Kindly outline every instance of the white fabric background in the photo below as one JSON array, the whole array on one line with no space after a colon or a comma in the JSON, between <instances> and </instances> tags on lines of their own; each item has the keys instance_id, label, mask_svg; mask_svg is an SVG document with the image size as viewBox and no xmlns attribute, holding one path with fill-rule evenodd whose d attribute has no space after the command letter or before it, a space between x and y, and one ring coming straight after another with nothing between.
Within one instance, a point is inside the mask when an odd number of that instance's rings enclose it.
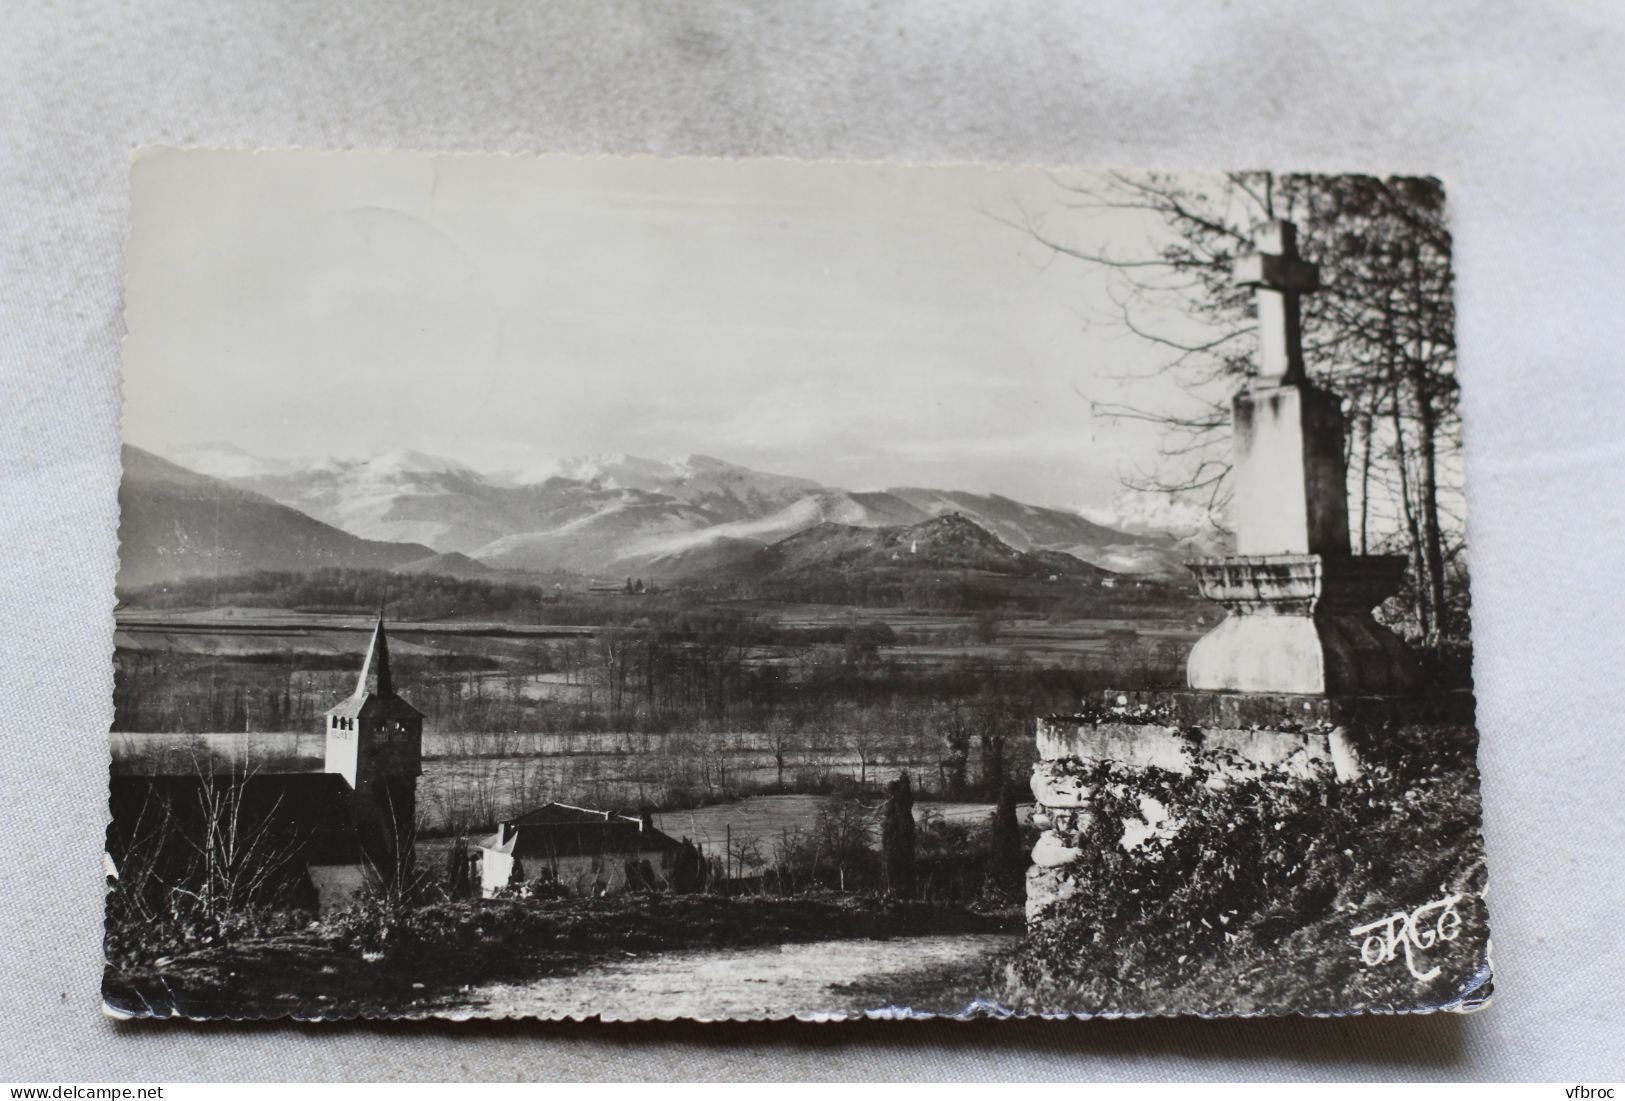
<instances>
[{"instance_id":1,"label":"white fabric background","mask_svg":"<svg viewBox=\"0 0 1625 1101\"><path fill-rule=\"evenodd\" d=\"M1624 15L1611 4L1366 4L922 3L344 3L148 1L138 5L9 5L0 39L0 227L0 738L0 853L0 1078L33 1080L340 1077L1089 1077L1620 1078L1621 901L1621 535L1621 348L1625 346ZM100 868L115 548L120 270L129 149L148 144L590 151L1075 163L1083 165L1437 172L1451 184L1459 249L1461 373L1465 379L1483 750L1499 1002L1474 1019L697 1026L117 1026L99 1015Z\"/></svg>"}]
</instances>

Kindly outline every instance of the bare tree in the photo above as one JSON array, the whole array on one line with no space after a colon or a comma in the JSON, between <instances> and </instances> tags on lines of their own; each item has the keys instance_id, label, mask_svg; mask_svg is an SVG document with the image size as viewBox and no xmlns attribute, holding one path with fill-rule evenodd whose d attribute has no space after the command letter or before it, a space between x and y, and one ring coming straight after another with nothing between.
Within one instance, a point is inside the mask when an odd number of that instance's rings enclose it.
<instances>
[{"instance_id":1,"label":"bare tree","mask_svg":"<svg viewBox=\"0 0 1625 1101\"><path fill-rule=\"evenodd\" d=\"M211 918L267 902L284 886L304 845L304 830L295 823L280 791L263 807L252 804L250 790L258 771L254 764L233 765L226 774L200 775L196 791L200 825L196 831L182 830L179 835L195 856L195 872L171 885L171 892L191 900L204 915Z\"/></svg>"},{"instance_id":2,"label":"bare tree","mask_svg":"<svg viewBox=\"0 0 1625 1101\"><path fill-rule=\"evenodd\" d=\"M814 831L820 848L829 861L835 873L837 887L843 891L848 890L848 873L872 856L873 825L869 810L855 799L832 799L822 805L815 820Z\"/></svg>"},{"instance_id":3,"label":"bare tree","mask_svg":"<svg viewBox=\"0 0 1625 1101\"><path fill-rule=\"evenodd\" d=\"M166 799L156 798L152 786L144 787L141 804L115 845L109 847L117 853L117 866L111 871L112 883L108 908L110 913L118 913L124 920L147 925L155 923L163 913L172 883L165 873L164 859L175 839L174 811Z\"/></svg>"},{"instance_id":4,"label":"bare tree","mask_svg":"<svg viewBox=\"0 0 1625 1101\"><path fill-rule=\"evenodd\" d=\"M1085 323L1117 326L1161 352L1149 371L1118 378L1170 377L1187 399L1178 409L1091 399L1096 415L1152 422L1164 432L1160 460L1154 469L1130 472L1124 480L1131 488L1199 499L1215 517L1228 502L1229 397L1236 381L1254 371L1253 296L1230 279L1233 262L1252 247L1252 225L1270 217L1296 221L1303 253L1321 267L1323 290L1303 303L1305 361L1312 376L1347 397L1355 545L1363 554L1397 544L1411 555L1417 576L1412 611L1421 633L1431 641L1453 629L1451 561L1461 541L1459 469L1460 437L1454 334L1452 239L1445 223L1444 190L1432 179L1232 173L1214 182L1155 174L1111 173L1081 181L1058 180L1061 215L1026 213L1010 221L1058 256L1094 265L1106 275L1110 309ZM1116 250L1079 246L1068 233L1069 219L1127 214L1144 218L1143 246Z\"/></svg>"},{"instance_id":5,"label":"bare tree","mask_svg":"<svg viewBox=\"0 0 1625 1101\"><path fill-rule=\"evenodd\" d=\"M883 732L877 726L879 719L867 710L853 709L845 715L843 741L852 754L857 757L860 768L859 785L861 790L867 789L867 776L869 768L878 761L884 742Z\"/></svg>"},{"instance_id":6,"label":"bare tree","mask_svg":"<svg viewBox=\"0 0 1625 1101\"><path fill-rule=\"evenodd\" d=\"M939 711L937 719L942 744L946 752L939 765L948 794L956 798L963 797L966 790L970 748L976 724L972 709L962 700L955 698L946 702Z\"/></svg>"},{"instance_id":7,"label":"bare tree","mask_svg":"<svg viewBox=\"0 0 1625 1101\"><path fill-rule=\"evenodd\" d=\"M766 739L776 766L776 780L778 788L782 789L784 785L784 773L788 756L798 748L799 742L798 733L792 721L784 716L775 716L767 722Z\"/></svg>"}]
</instances>

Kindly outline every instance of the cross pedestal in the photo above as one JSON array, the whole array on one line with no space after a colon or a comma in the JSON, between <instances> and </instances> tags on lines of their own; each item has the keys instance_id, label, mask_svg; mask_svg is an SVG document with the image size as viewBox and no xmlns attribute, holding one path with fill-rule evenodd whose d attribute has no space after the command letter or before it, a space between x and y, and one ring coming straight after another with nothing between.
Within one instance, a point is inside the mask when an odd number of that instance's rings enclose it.
<instances>
[{"instance_id":1,"label":"cross pedestal","mask_svg":"<svg viewBox=\"0 0 1625 1101\"><path fill-rule=\"evenodd\" d=\"M1235 279L1257 292L1261 350L1259 371L1233 401L1235 555L1189 563L1203 595L1225 606L1230 615L1194 646L1186 670L1191 689L1332 695L1397 693L1412 687L1410 665L1399 640L1371 617L1371 609L1398 590L1406 566L1403 556L1353 556L1348 531L1343 421L1339 397L1310 383L1304 370L1300 322L1301 296L1318 290L1318 270L1297 254L1295 228L1288 222L1273 222L1258 232L1258 251L1236 263Z\"/></svg>"},{"instance_id":2,"label":"cross pedestal","mask_svg":"<svg viewBox=\"0 0 1625 1101\"><path fill-rule=\"evenodd\" d=\"M1192 689L1260 693L1303 693L1332 696L1400 694L1414 686L1410 660L1397 636L1374 620L1370 611L1399 588L1407 562L1403 556L1285 554L1211 558L1188 563L1204 596L1224 606L1229 615L1193 648L1187 664L1187 682Z\"/></svg>"}]
</instances>

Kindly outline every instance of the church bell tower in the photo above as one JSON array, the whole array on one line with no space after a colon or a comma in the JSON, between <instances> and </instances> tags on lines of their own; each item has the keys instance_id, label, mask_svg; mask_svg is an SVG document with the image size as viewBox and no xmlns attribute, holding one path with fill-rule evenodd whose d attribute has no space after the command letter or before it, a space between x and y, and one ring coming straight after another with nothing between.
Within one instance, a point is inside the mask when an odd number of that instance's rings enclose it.
<instances>
[{"instance_id":1,"label":"church bell tower","mask_svg":"<svg viewBox=\"0 0 1625 1101\"><path fill-rule=\"evenodd\" d=\"M385 621L379 615L354 693L325 714L325 772L342 776L351 790L351 816L368 857L382 870L399 867L394 854L411 834L415 813L415 783L421 772L421 745L424 716L394 691Z\"/></svg>"}]
</instances>

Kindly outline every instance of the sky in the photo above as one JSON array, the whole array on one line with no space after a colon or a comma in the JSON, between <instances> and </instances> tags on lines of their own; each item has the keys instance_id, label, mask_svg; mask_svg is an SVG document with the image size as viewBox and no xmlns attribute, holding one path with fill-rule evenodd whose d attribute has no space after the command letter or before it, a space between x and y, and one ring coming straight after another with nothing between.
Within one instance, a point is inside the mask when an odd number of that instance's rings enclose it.
<instances>
[{"instance_id":1,"label":"sky","mask_svg":"<svg viewBox=\"0 0 1625 1101\"><path fill-rule=\"evenodd\" d=\"M1161 384L1117 380L1158 362L1159 350L1099 320L1112 310L1104 274L1077 260L1058 258L1011 222L1031 216L1079 247L1141 253L1156 245L1156 225L1137 215L1069 213L1054 170L654 158L528 157L373 153L154 151L136 159L127 257L124 438L160 454L219 440L271 459L356 458L405 447L491 471L534 470L571 455L621 453L660 458L698 453L852 489L907 485L1001 493L1030 503L1098 507L1120 494L1120 476L1155 464L1156 433L1144 423L1091 417L1090 399L1162 402Z\"/></svg>"}]
</instances>

